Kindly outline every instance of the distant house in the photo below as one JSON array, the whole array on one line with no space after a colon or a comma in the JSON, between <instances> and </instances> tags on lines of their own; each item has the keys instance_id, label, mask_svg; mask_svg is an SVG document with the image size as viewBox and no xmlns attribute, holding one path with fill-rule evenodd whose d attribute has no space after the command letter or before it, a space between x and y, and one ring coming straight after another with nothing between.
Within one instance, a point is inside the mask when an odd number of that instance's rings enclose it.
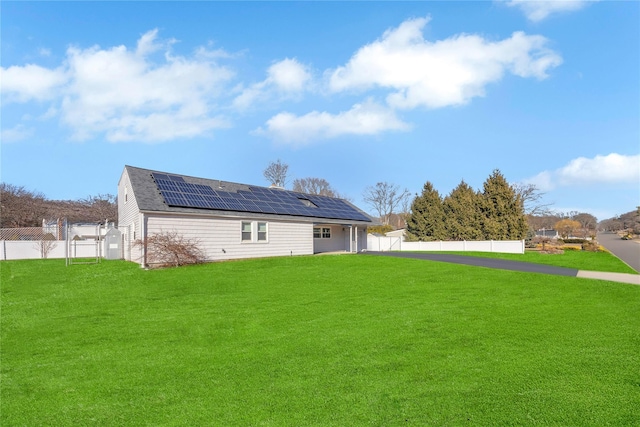
<instances>
[{"instance_id":1,"label":"distant house","mask_svg":"<svg viewBox=\"0 0 640 427\"><path fill-rule=\"evenodd\" d=\"M346 200L291 191L187 176L125 166L118 185L118 228L123 234L123 258L145 266L147 262L144 246L134 243L157 233L174 232L188 239L197 239L208 261L260 257L311 254L323 252L358 252L366 249L367 226L374 223L370 216Z\"/></svg>"},{"instance_id":2,"label":"distant house","mask_svg":"<svg viewBox=\"0 0 640 427\"><path fill-rule=\"evenodd\" d=\"M545 237L547 238L556 239L560 237L558 231L554 229L546 229L542 228L544 229L540 229L535 232L536 237Z\"/></svg>"},{"instance_id":3,"label":"distant house","mask_svg":"<svg viewBox=\"0 0 640 427\"><path fill-rule=\"evenodd\" d=\"M399 229L395 230L385 233L385 236L390 237L400 237L404 242L406 235L406 231L403 227L402 229Z\"/></svg>"}]
</instances>

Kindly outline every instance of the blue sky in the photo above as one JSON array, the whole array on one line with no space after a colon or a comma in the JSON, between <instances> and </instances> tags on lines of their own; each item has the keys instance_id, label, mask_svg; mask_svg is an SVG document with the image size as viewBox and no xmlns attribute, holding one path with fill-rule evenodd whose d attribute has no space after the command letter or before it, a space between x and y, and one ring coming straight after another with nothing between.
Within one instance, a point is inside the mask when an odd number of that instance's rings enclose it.
<instances>
[{"instance_id":1,"label":"blue sky","mask_svg":"<svg viewBox=\"0 0 640 427\"><path fill-rule=\"evenodd\" d=\"M444 196L463 180L477 190L494 169L499 169L511 183L535 183L553 210L589 212L602 220L640 206L640 1L335 2L1 2L1 181L40 192L50 199L74 199L115 192L124 165L258 185L268 185L261 172L277 158L289 165L289 178L321 177L363 209L373 211L361 200L364 189L384 180L418 194L427 180Z\"/></svg>"}]
</instances>

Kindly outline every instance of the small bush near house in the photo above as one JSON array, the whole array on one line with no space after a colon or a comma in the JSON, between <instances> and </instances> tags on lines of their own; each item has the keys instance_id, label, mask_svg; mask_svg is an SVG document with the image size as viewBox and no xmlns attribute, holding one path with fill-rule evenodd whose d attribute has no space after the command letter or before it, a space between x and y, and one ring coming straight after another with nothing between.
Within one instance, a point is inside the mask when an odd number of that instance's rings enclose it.
<instances>
[{"instance_id":1,"label":"small bush near house","mask_svg":"<svg viewBox=\"0 0 640 427\"><path fill-rule=\"evenodd\" d=\"M571 239L563 239L564 243L569 244L581 244L585 242L587 240L578 238L573 238Z\"/></svg>"},{"instance_id":2,"label":"small bush near house","mask_svg":"<svg viewBox=\"0 0 640 427\"><path fill-rule=\"evenodd\" d=\"M562 250L567 251L581 251L582 249L575 246L567 246L562 248L564 249Z\"/></svg>"},{"instance_id":3,"label":"small bush near house","mask_svg":"<svg viewBox=\"0 0 640 427\"><path fill-rule=\"evenodd\" d=\"M582 251L598 252L600 248L599 244L595 241L584 241L582 244Z\"/></svg>"},{"instance_id":4,"label":"small bush near house","mask_svg":"<svg viewBox=\"0 0 640 427\"><path fill-rule=\"evenodd\" d=\"M203 250L199 247L200 243L197 239L188 239L174 231L162 231L164 232L154 234L143 240L137 240L133 246L146 248L147 257L146 262L149 266L156 267L180 266L190 264L196 264L204 262L206 258Z\"/></svg>"},{"instance_id":5,"label":"small bush near house","mask_svg":"<svg viewBox=\"0 0 640 427\"><path fill-rule=\"evenodd\" d=\"M388 232L395 230L392 226L387 224L388 225L374 226L367 227L367 231L370 233L376 233L384 235Z\"/></svg>"}]
</instances>

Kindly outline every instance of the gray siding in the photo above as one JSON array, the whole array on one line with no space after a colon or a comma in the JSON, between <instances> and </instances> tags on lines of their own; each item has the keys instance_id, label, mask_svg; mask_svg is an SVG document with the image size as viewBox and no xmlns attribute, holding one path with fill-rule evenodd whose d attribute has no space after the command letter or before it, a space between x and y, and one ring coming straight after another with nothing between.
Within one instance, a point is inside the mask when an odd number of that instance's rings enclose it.
<instances>
[{"instance_id":1,"label":"gray siding","mask_svg":"<svg viewBox=\"0 0 640 427\"><path fill-rule=\"evenodd\" d=\"M335 225L325 224L321 225L314 225L319 228L330 227L331 229L331 238L314 238L314 253L347 251L360 252L367 249L367 236L366 227L358 226L357 229L357 243L355 240L351 241L355 236L355 226L352 228L342 225Z\"/></svg>"},{"instance_id":2,"label":"gray siding","mask_svg":"<svg viewBox=\"0 0 640 427\"><path fill-rule=\"evenodd\" d=\"M197 240L201 249L205 251L208 261L220 260L277 256L312 254L313 248L312 225L310 223L258 220L268 224L268 238L266 242L243 242L241 238L241 225L243 221L257 221L250 218L216 218L204 217L148 214L146 221L147 235L170 231L174 231L189 239Z\"/></svg>"},{"instance_id":3,"label":"gray siding","mask_svg":"<svg viewBox=\"0 0 640 427\"><path fill-rule=\"evenodd\" d=\"M324 228L328 227L331 228L331 238L314 238L314 252L317 253L327 252L348 251L349 248L348 243L349 229L339 225L317 225L314 227Z\"/></svg>"},{"instance_id":4,"label":"gray siding","mask_svg":"<svg viewBox=\"0 0 640 427\"><path fill-rule=\"evenodd\" d=\"M141 262L141 253L139 249L134 247L135 240L142 238L141 233L140 220L141 214L127 173L125 169L118 186L118 229L122 232L123 244L123 258L130 261Z\"/></svg>"}]
</instances>

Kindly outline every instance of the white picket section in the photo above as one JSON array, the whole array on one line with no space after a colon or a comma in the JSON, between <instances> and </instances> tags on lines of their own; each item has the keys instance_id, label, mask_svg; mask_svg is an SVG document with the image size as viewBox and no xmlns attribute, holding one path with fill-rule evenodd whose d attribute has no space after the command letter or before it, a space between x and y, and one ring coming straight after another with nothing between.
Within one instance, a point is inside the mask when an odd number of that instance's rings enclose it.
<instances>
[{"instance_id":1,"label":"white picket section","mask_svg":"<svg viewBox=\"0 0 640 427\"><path fill-rule=\"evenodd\" d=\"M509 253L524 253L525 249L525 244L524 240L515 240L501 241L497 240L479 241L443 241L421 242L409 242L403 241L401 237L378 236L369 234L367 240L367 251L438 251L461 252L486 252Z\"/></svg>"},{"instance_id":2,"label":"white picket section","mask_svg":"<svg viewBox=\"0 0 640 427\"><path fill-rule=\"evenodd\" d=\"M43 258L41 241L22 241L2 240L0 243L0 260L39 259ZM98 242L94 240L78 240L69 242L69 257L74 258L95 258L97 249L100 254L104 253L103 241ZM46 258L55 259L65 259L67 255L66 241L62 240L46 241L48 243L53 242L47 254Z\"/></svg>"}]
</instances>

